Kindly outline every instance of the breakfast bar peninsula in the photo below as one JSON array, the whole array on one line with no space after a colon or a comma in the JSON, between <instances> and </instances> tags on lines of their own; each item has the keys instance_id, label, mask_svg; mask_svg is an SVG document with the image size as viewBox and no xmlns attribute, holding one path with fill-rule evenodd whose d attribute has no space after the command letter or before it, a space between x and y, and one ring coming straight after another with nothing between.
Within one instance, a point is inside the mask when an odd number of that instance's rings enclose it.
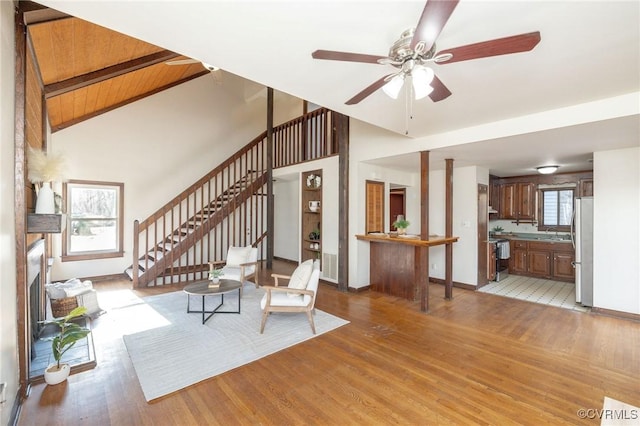
<instances>
[{"instance_id":1,"label":"breakfast bar peninsula","mask_svg":"<svg viewBox=\"0 0 640 426\"><path fill-rule=\"evenodd\" d=\"M412 300L422 299L423 310L428 310L428 284L429 279L428 258L428 251L430 247L442 245L450 245L458 241L458 237L449 237L429 235L428 239L422 239L417 235L393 235L381 233L362 235L355 235L358 240L370 242L370 288L375 291ZM446 267L445 285L451 286L452 280L450 274L451 267ZM447 259L448 264L451 259Z\"/></svg>"}]
</instances>

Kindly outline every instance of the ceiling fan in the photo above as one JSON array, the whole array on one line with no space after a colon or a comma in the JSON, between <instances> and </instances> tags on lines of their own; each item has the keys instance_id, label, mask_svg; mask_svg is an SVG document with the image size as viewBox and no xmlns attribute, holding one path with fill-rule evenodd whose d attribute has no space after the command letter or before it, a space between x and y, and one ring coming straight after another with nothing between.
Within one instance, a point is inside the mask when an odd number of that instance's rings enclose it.
<instances>
[{"instance_id":1,"label":"ceiling fan","mask_svg":"<svg viewBox=\"0 0 640 426\"><path fill-rule=\"evenodd\" d=\"M399 70L379 79L344 103L348 105L357 104L381 88L390 96L395 99L406 78L411 77L416 100L428 95L434 102L442 101L451 95L450 91L426 64L433 63L440 65L481 58L528 51L532 50L541 40L539 31L476 43L440 51L436 51L435 42L460 0L428 0L416 27L404 31L396 42L391 46L388 56L384 56L324 50L317 50L312 53L313 59L344 61L391 65Z\"/></svg>"},{"instance_id":2,"label":"ceiling fan","mask_svg":"<svg viewBox=\"0 0 640 426\"><path fill-rule=\"evenodd\" d=\"M208 70L213 72L219 70L220 68L200 61L195 59L181 59L183 60L178 60L168 61L164 63L167 65L185 65L189 64L200 63Z\"/></svg>"}]
</instances>

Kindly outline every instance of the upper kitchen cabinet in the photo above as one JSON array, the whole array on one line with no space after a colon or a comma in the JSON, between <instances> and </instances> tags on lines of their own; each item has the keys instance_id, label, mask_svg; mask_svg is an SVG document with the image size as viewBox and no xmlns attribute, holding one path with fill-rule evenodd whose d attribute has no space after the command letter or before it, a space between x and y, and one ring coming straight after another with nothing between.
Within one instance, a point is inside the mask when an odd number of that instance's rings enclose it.
<instances>
[{"instance_id":1,"label":"upper kitchen cabinet","mask_svg":"<svg viewBox=\"0 0 640 426\"><path fill-rule=\"evenodd\" d=\"M509 219L521 221L531 221L535 220L536 202L536 184L527 182L522 182L518 183L508 183L500 185L499 219Z\"/></svg>"},{"instance_id":2,"label":"upper kitchen cabinet","mask_svg":"<svg viewBox=\"0 0 640 426\"><path fill-rule=\"evenodd\" d=\"M581 197L588 197L593 196L593 179L591 178L582 178L584 179L580 179L579 186L579 193Z\"/></svg>"}]
</instances>

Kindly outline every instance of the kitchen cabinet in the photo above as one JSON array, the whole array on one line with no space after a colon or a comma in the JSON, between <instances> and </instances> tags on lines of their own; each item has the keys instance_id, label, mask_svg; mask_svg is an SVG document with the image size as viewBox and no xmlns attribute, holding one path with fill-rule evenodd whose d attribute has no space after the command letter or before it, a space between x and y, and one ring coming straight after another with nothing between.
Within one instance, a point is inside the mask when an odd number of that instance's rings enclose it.
<instances>
[{"instance_id":1,"label":"kitchen cabinet","mask_svg":"<svg viewBox=\"0 0 640 426\"><path fill-rule=\"evenodd\" d=\"M500 207L500 185L494 182L490 182L489 189L489 206L494 210L499 211ZM497 213L492 213L495 214Z\"/></svg>"},{"instance_id":2,"label":"kitchen cabinet","mask_svg":"<svg viewBox=\"0 0 640 426\"><path fill-rule=\"evenodd\" d=\"M545 241L533 241L511 240L511 257L509 263L509 273L516 275L525 275L534 277L573 282L574 281L575 273L572 263L575 258L574 251L572 245L567 242Z\"/></svg>"},{"instance_id":3,"label":"kitchen cabinet","mask_svg":"<svg viewBox=\"0 0 640 426\"><path fill-rule=\"evenodd\" d=\"M515 241L511 240L510 245L509 273L518 274L527 274L527 243L520 241Z\"/></svg>"},{"instance_id":4,"label":"kitchen cabinet","mask_svg":"<svg viewBox=\"0 0 640 426\"><path fill-rule=\"evenodd\" d=\"M506 219L530 221L535 220L536 212L536 184L527 182L520 182L518 183L511 183L501 184L499 190L500 194L499 201L499 219Z\"/></svg>"},{"instance_id":5,"label":"kitchen cabinet","mask_svg":"<svg viewBox=\"0 0 640 426\"><path fill-rule=\"evenodd\" d=\"M497 260L496 251L496 242L487 242L487 277L488 281L494 281L496 278L496 264Z\"/></svg>"},{"instance_id":6,"label":"kitchen cabinet","mask_svg":"<svg viewBox=\"0 0 640 426\"><path fill-rule=\"evenodd\" d=\"M320 259L322 250L322 170L315 170L302 173L301 189L301 262L310 259Z\"/></svg>"},{"instance_id":7,"label":"kitchen cabinet","mask_svg":"<svg viewBox=\"0 0 640 426\"><path fill-rule=\"evenodd\" d=\"M579 182L579 191L580 197L588 197L593 196L593 179L591 178L582 178Z\"/></svg>"}]
</instances>

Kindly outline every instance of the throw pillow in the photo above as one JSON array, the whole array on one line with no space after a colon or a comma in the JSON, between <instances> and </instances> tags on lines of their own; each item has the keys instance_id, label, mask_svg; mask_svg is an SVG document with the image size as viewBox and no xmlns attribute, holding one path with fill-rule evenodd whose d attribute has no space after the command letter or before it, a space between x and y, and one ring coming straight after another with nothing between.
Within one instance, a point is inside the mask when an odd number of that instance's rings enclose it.
<instances>
[{"instance_id":1,"label":"throw pillow","mask_svg":"<svg viewBox=\"0 0 640 426\"><path fill-rule=\"evenodd\" d=\"M298 266L293 272L289 281L288 288L300 289L304 289L306 288L312 273L313 267L313 260L309 259ZM300 294L294 293L286 293L291 297L295 297L300 296Z\"/></svg>"},{"instance_id":2,"label":"throw pillow","mask_svg":"<svg viewBox=\"0 0 640 426\"><path fill-rule=\"evenodd\" d=\"M241 264L247 262L250 254L251 246L245 247L230 247L228 252L226 261L226 265L231 266L237 267Z\"/></svg>"}]
</instances>

